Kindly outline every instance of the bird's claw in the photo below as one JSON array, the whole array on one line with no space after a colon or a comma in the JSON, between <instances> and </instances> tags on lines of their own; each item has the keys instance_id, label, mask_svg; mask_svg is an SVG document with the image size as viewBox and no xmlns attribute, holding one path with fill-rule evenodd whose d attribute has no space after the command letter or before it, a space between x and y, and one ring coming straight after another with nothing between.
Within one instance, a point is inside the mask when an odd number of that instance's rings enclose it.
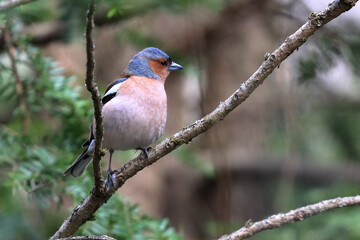
<instances>
[{"instance_id":1,"label":"bird's claw","mask_svg":"<svg viewBox=\"0 0 360 240\"><path fill-rule=\"evenodd\" d=\"M106 177L105 184L107 190L108 188L108 190L115 187L116 181L116 177L114 173L113 175L113 171L109 170L108 169L107 175L107 179Z\"/></svg>"},{"instance_id":2,"label":"bird's claw","mask_svg":"<svg viewBox=\"0 0 360 240\"><path fill-rule=\"evenodd\" d=\"M148 148L139 148L136 150L141 150L142 151L141 154L143 156L148 160L149 160L149 156L148 151L149 151L153 148L150 147L146 147Z\"/></svg>"}]
</instances>

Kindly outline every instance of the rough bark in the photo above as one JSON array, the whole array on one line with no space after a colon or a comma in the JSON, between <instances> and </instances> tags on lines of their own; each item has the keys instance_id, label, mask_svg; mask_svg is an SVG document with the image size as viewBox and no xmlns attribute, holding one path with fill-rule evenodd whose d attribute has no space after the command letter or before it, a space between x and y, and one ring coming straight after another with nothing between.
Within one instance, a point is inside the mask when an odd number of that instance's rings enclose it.
<instances>
[{"instance_id":1,"label":"rough bark","mask_svg":"<svg viewBox=\"0 0 360 240\"><path fill-rule=\"evenodd\" d=\"M103 119L102 114L102 110L101 97L97 86L94 80L94 70L95 66L94 51L95 46L92 37L92 31L94 27L94 18L95 4L95 0L90 0L89 4L89 8L87 14L86 37L86 51L87 55L86 72L86 77L85 81L87 90L91 93L94 109L96 131L95 132L95 149L93 159L93 168L95 188L93 189L95 190L94 194L101 194L104 190L104 182L102 178L101 171L100 161L103 154L102 153L103 126L102 121Z\"/></svg>"}]
</instances>

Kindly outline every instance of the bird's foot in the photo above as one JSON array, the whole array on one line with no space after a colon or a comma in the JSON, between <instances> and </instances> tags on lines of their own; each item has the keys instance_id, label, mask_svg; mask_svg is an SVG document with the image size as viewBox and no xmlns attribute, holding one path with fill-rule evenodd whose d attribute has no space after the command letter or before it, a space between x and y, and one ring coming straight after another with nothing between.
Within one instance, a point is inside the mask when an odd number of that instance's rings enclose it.
<instances>
[{"instance_id":1,"label":"bird's foot","mask_svg":"<svg viewBox=\"0 0 360 240\"><path fill-rule=\"evenodd\" d=\"M149 159L148 150L149 152L152 148L153 147L148 147L146 148L139 148L136 150L140 150L143 152L141 153L148 161Z\"/></svg>"},{"instance_id":2,"label":"bird's foot","mask_svg":"<svg viewBox=\"0 0 360 240\"><path fill-rule=\"evenodd\" d=\"M105 185L107 190L108 190L115 187L116 181L116 176L112 170L110 168L107 172L107 177L105 181Z\"/></svg>"}]
</instances>

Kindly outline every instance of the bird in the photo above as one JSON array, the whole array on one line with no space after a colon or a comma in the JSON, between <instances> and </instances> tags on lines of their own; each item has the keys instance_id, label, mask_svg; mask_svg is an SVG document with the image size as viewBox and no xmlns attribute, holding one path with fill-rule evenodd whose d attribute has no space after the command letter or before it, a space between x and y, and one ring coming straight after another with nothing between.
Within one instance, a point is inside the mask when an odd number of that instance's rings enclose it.
<instances>
[{"instance_id":1,"label":"bird","mask_svg":"<svg viewBox=\"0 0 360 240\"><path fill-rule=\"evenodd\" d=\"M111 164L112 156L115 150L128 150L132 149L141 150L148 160L148 147L159 139L163 133L166 124L167 114L167 97L164 86L167 77L171 71L183 69L182 66L174 62L166 53L159 49L154 47L148 47L136 54L129 62L127 67L119 77L109 84L101 100L102 104L103 125L104 129L103 142L103 147L109 150L110 153L107 174L110 181L110 185L113 185L110 178L112 171ZM92 160L95 146L95 120L92 121L89 137L82 145L85 149L63 174L64 176L71 175L76 178L81 176Z\"/></svg>"}]
</instances>

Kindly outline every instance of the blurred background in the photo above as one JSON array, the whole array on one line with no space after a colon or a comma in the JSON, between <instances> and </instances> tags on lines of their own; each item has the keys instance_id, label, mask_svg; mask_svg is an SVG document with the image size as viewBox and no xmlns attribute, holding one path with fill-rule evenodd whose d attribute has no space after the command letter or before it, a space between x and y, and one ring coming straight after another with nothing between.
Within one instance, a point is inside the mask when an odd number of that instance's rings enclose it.
<instances>
[{"instance_id":1,"label":"blurred background","mask_svg":"<svg viewBox=\"0 0 360 240\"><path fill-rule=\"evenodd\" d=\"M107 204L96 213L96 221L86 223L76 234L105 234L120 239L213 239L240 228L249 219L256 221L271 215L330 198L359 194L360 173L360 8L357 6L320 30L277 68L267 80L242 104L225 119L207 132L145 169L129 180ZM80 147L88 135L88 127L93 115L91 99L84 86L86 56L85 51L85 17L88 1L57 0L53 1L38 0L20 7L0 12L0 239L48 239L82 199L87 196L92 186L91 168L80 178L62 177L62 173L82 151ZM163 138L168 137L210 112L238 88L262 64L265 52L271 52L306 21L310 13L324 9L331 1L289 0L177 0L173 1L153 0L102 0L97 3L94 37L96 48L96 80L102 93L108 84L120 74L134 54L148 46L158 47L170 55L174 61L184 66L184 70L172 73L166 83L168 98L168 119L166 131ZM305 221L255 235L252 239L360 239L360 208L350 208L322 214ZM118 168L140 152L115 152L115 164ZM106 170L107 155L102 165Z\"/></svg>"}]
</instances>

